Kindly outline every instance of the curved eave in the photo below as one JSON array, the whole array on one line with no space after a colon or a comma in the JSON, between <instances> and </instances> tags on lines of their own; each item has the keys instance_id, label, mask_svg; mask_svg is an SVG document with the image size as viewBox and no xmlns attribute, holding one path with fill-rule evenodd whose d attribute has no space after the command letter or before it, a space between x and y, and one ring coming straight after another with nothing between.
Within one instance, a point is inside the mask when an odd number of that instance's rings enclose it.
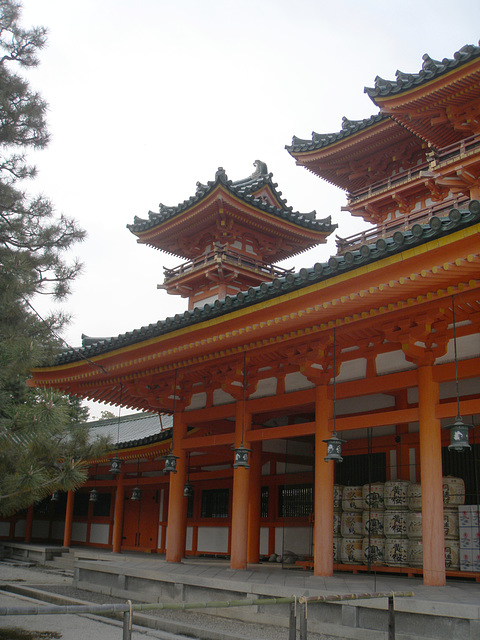
<instances>
[{"instance_id":1,"label":"curved eave","mask_svg":"<svg viewBox=\"0 0 480 640\"><path fill-rule=\"evenodd\" d=\"M469 76L477 76L476 68L480 63L480 48L479 51L471 60L462 63L452 69L446 69L440 73L432 74L412 74L412 81L409 83L400 83L396 81L386 82L384 86L372 88L365 87L365 92L377 106L381 107L388 103L388 105L409 103L413 102L426 95L433 96L439 91L446 89L447 84L449 93L453 93L453 87L458 80L465 79Z\"/></svg>"},{"instance_id":2,"label":"curved eave","mask_svg":"<svg viewBox=\"0 0 480 640\"><path fill-rule=\"evenodd\" d=\"M366 158L371 159L380 154L391 152L395 145L410 140L418 140L419 151L423 145L414 134L403 127L393 119L387 118L367 129L360 131L327 147L316 150L301 152L290 152L295 159L297 165L302 166L331 184L351 193L366 186L372 182L368 175L368 171L364 170L358 178L352 179L355 162L363 162Z\"/></svg>"},{"instance_id":3,"label":"curved eave","mask_svg":"<svg viewBox=\"0 0 480 640\"><path fill-rule=\"evenodd\" d=\"M144 408L136 388L139 372L145 380L151 375L162 376L171 384L173 369L187 370L242 353L247 342L250 349L261 349L270 344L279 348L284 340L287 344L297 333L327 329L334 323L347 324L369 319L373 305L376 316L386 315L395 307L408 309L437 297L441 299L450 295L449 287L462 285L460 290L478 289L480 278L480 257L478 247L480 228L480 202L473 201L473 211L467 211L442 219L434 218L431 225L414 225L411 231L396 232L392 238L375 245L364 245L360 250L331 258L327 262L257 287L212 306L208 305L164 321L157 335L142 340L140 335L126 346L120 346L120 340L133 339L126 334L113 341L116 348L101 348L101 353L84 353L91 363L77 360L51 367L34 370L30 386L53 387L84 397L92 397L92 389L106 393L103 401ZM120 382L124 386L122 399Z\"/></svg>"},{"instance_id":4,"label":"curved eave","mask_svg":"<svg viewBox=\"0 0 480 640\"><path fill-rule=\"evenodd\" d=\"M298 245L308 242L310 247L322 242L334 231L336 225L324 223L320 220L311 220L307 215L287 210L276 210L270 205L266 204L258 206L232 193L222 185L218 185L209 194L180 213L144 231L132 231L138 238L138 242L186 259L193 257L180 246L179 239L196 234L197 230L203 232L208 231L207 217L210 218L210 228L216 225L218 215L223 212L234 217L237 222L243 223L253 230L269 235L281 236ZM283 259L293 254L279 256L274 261Z\"/></svg>"}]
</instances>

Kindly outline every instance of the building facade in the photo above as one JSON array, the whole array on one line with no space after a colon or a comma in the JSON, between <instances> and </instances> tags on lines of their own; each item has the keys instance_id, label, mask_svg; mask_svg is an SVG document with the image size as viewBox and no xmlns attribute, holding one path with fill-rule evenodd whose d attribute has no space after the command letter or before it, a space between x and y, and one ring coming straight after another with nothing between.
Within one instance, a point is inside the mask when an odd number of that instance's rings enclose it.
<instances>
[{"instance_id":1,"label":"building facade","mask_svg":"<svg viewBox=\"0 0 480 640\"><path fill-rule=\"evenodd\" d=\"M395 81L377 80L368 92L379 112L363 121L344 120L341 132L293 141L287 149L297 163L347 192L345 211L374 223L370 230L350 238L337 238L338 254L295 273L282 270L274 263L324 241L335 230L330 221L292 211L281 197L264 164L258 161L252 177L232 183L221 168L207 185L198 184L195 196L175 207L164 207L129 226L138 241L177 255L187 262L165 274L164 289L188 299L188 311L111 339L89 339L81 352L65 351L53 366L34 370L31 385L55 388L82 397L171 417L174 426L142 437L117 438L121 473L111 474L109 458L91 462L91 477L83 492L66 497L65 541L108 546L116 552L129 548L165 552L167 561L178 562L186 554L228 555L233 569L275 554L295 557L312 566L316 576L366 565L401 572L422 572L426 585L444 585L448 571L480 572L478 538L480 407L480 47L468 46L439 63L426 56L419 74L398 73ZM332 437L342 440L341 462L328 460ZM102 506L87 499L92 488L107 495ZM165 455L175 456L176 471L164 475ZM458 432L466 452L448 449ZM130 500L135 487L141 488L141 500Z\"/></svg>"}]
</instances>

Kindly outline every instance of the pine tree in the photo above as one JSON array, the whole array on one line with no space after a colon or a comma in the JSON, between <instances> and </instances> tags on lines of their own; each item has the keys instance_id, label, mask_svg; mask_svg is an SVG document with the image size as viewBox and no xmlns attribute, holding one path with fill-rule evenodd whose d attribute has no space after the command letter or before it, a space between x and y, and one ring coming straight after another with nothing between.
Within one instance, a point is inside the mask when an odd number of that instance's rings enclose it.
<instances>
[{"instance_id":1,"label":"pine tree","mask_svg":"<svg viewBox=\"0 0 480 640\"><path fill-rule=\"evenodd\" d=\"M36 169L27 162L26 154L28 150L45 148L48 142L46 119L47 105L22 74L38 64L38 53L46 44L46 30L41 27L25 29L20 25L21 3L14 0L0 0L0 515L7 515L45 497L54 490L76 488L84 482L86 475L85 458L94 454L99 446L89 444L84 412L78 401L47 390L34 390L26 386L30 368L49 362L61 345L56 337L68 320L62 313L52 313L42 321L34 312L32 304L36 295L49 295L58 300L64 299L74 278L79 274L81 266L76 260L70 261L66 253L77 242L83 240L84 234L74 221L62 215L57 216L50 201L43 197L30 197L25 190L25 181L35 177Z\"/></svg>"}]
</instances>

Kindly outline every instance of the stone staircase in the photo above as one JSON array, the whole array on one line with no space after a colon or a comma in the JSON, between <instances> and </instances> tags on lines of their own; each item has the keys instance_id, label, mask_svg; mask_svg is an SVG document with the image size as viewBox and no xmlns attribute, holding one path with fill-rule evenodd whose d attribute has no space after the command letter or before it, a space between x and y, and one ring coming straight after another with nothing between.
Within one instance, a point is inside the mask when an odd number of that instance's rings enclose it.
<instances>
[{"instance_id":1,"label":"stone staircase","mask_svg":"<svg viewBox=\"0 0 480 640\"><path fill-rule=\"evenodd\" d=\"M75 553L72 549L66 548L62 548L62 554L53 556L51 559L46 560L43 564L46 568L67 574L73 576L75 559Z\"/></svg>"},{"instance_id":2,"label":"stone staircase","mask_svg":"<svg viewBox=\"0 0 480 640\"><path fill-rule=\"evenodd\" d=\"M74 569L75 554L73 550L62 546L54 546L38 544L19 543L3 541L0 545L0 558L2 562L19 566L30 566L41 565L50 570L72 576Z\"/></svg>"}]
</instances>

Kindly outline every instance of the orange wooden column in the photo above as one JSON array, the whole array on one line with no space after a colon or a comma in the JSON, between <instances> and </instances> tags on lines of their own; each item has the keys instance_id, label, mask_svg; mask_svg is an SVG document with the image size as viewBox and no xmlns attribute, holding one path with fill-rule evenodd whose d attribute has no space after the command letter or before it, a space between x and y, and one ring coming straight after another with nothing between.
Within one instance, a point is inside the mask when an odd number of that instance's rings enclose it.
<instances>
[{"instance_id":1,"label":"orange wooden column","mask_svg":"<svg viewBox=\"0 0 480 640\"><path fill-rule=\"evenodd\" d=\"M261 506L261 460L262 442L257 442L252 445L252 450L250 458L250 476L249 491L248 522L248 539L247 562L252 563L258 563L260 555L260 528Z\"/></svg>"},{"instance_id":2,"label":"orange wooden column","mask_svg":"<svg viewBox=\"0 0 480 640\"><path fill-rule=\"evenodd\" d=\"M240 467L233 470L233 492L231 538L231 569L247 569L248 524L249 484L250 474L250 469ZM244 406L242 401L237 401L236 406L235 448L239 447L242 442L243 429L242 427ZM247 433L250 427L251 421L251 414L245 414L245 432ZM243 443L246 448L250 448L249 444L245 439Z\"/></svg>"},{"instance_id":3,"label":"orange wooden column","mask_svg":"<svg viewBox=\"0 0 480 640\"><path fill-rule=\"evenodd\" d=\"M439 403L439 393L438 384L433 379L433 369L431 365L426 365L418 367L419 420L419 440L421 471L422 506L423 550L423 568L424 584L431 586L443 586L446 584L444 536L442 465L440 422L435 416L436 407Z\"/></svg>"},{"instance_id":4,"label":"orange wooden column","mask_svg":"<svg viewBox=\"0 0 480 640\"><path fill-rule=\"evenodd\" d=\"M123 481L123 474L120 474L117 479L117 483L115 507L114 521L113 540L113 544L112 549L113 553L120 553L121 549L121 544L123 529L124 501L124 493L125 493Z\"/></svg>"},{"instance_id":5,"label":"orange wooden column","mask_svg":"<svg viewBox=\"0 0 480 640\"><path fill-rule=\"evenodd\" d=\"M184 497L183 492L186 479L186 453L182 448L183 440L187 432L187 428L183 413L179 412L174 415L173 438L173 454L178 457L176 464L176 473L170 473L167 531L166 558L167 562L180 562L185 553L186 525L186 519L187 501Z\"/></svg>"},{"instance_id":6,"label":"orange wooden column","mask_svg":"<svg viewBox=\"0 0 480 640\"><path fill-rule=\"evenodd\" d=\"M73 520L74 498L75 496L74 491L70 490L67 493L67 498L65 519L64 530L64 534L63 547L69 547L71 543L72 531Z\"/></svg>"},{"instance_id":7,"label":"orange wooden column","mask_svg":"<svg viewBox=\"0 0 480 640\"><path fill-rule=\"evenodd\" d=\"M24 540L26 543L30 542L31 538L33 521L33 505L30 505L27 510L26 519L26 527Z\"/></svg>"},{"instance_id":8,"label":"orange wooden column","mask_svg":"<svg viewBox=\"0 0 480 640\"><path fill-rule=\"evenodd\" d=\"M315 520L314 525L314 575L321 576L333 576L333 525L334 489L334 461L326 462L324 459L327 453L327 445L322 441L332 436L329 427L329 422L333 417L333 401L329 396L327 384L316 386L315 393L315 476L314 509Z\"/></svg>"}]
</instances>

